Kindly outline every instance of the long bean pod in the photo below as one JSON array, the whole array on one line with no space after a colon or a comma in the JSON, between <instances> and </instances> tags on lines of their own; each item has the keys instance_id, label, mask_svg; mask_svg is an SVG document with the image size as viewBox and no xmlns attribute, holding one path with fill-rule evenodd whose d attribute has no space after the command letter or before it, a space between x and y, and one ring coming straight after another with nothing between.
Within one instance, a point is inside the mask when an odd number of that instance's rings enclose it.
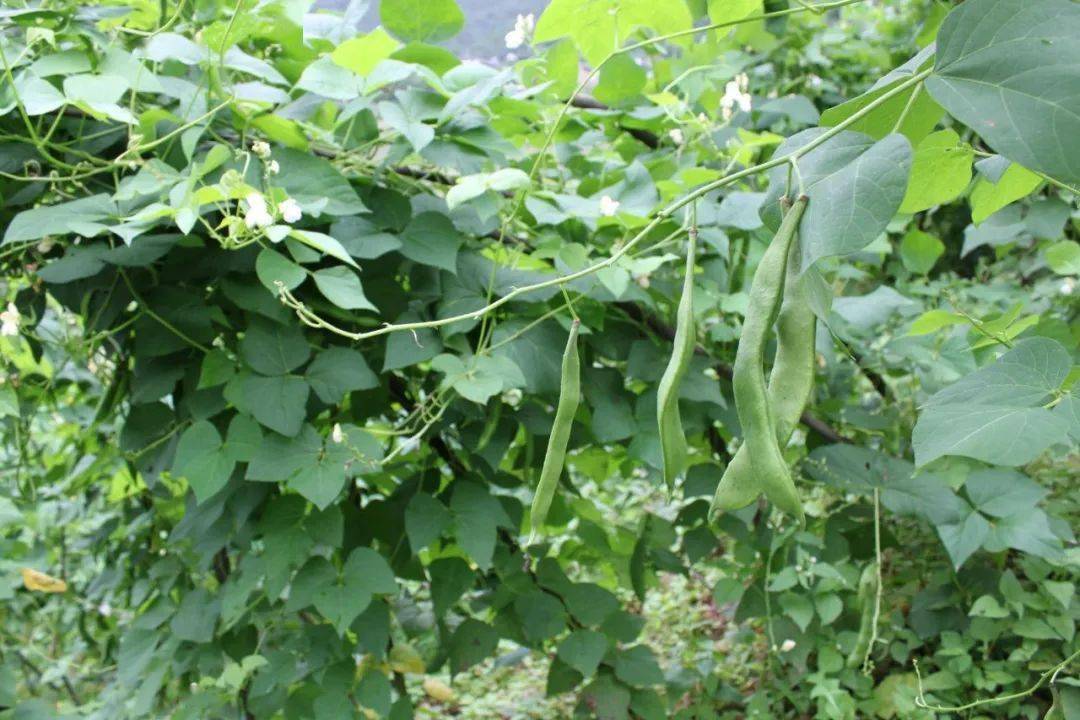
<instances>
[{"instance_id":1,"label":"long bean pod","mask_svg":"<svg viewBox=\"0 0 1080 720\"><path fill-rule=\"evenodd\" d=\"M677 320L672 355L659 383L657 395L657 413L664 480L669 492L673 489L677 476L686 469L688 450L678 405L680 384L688 369L694 353L695 333L693 302L693 281L697 233L693 226L689 234L684 281L677 313Z\"/></svg>"},{"instance_id":2,"label":"long bean pod","mask_svg":"<svg viewBox=\"0 0 1080 720\"><path fill-rule=\"evenodd\" d=\"M564 466L567 447L573 422L580 400L580 363L577 340L580 321L576 318L572 323L561 366L562 375L559 400L542 467L540 477L530 510L531 541L539 534L550 508Z\"/></svg>"},{"instance_id":3,"label":"long bean pod","mask_svg":"<svg viewBox=\"0 0 1080 720\"><path fill-rule=\"evenodd\" d=\"M857 590L857 601L861 610L859 631L855 645L846 662L847 667L854 669L859 667L863 664L873 636L875 611L875 600L878 588L878 575L876 561L866 566L861 574Z\"/></svg>"},{"instance_id":4,"label":"long bean pod","mask_svg":"<svg viewBox=\"0 0 1080 720\"><path fill-rule=\"evenodd\" d=\"M801 502L777 439L777 425L763 373L763 357L769 332L778 316L783 298L788 262L798 227L808 199L804 196L797 199L785 216L780 228L759 263L750 290L750 301L734 363L733 386L737 411L744 436L745 459L733 469L731 464L719 483L713 500L712 513L747 506L761 491L779 509L792 515L802 522L804 518ZM781 382L783 378L775 377L772 382Z\"/></svg>"},{"instance_id":5,"label":"long bean pod","mask_svg":"<svg viewBox=\"0 0 1080 720\"><path fill-rule=\"evenodd\" d=\"M776 323L777 333L777 347L768 387L768 397L775 421L777 442L782 447L788 442L797 424L813 388L815 351L816 318L808 301L799 267L800 257L799 243L797 234L791 242L786 268L782 304ZM738 450L726 469L711 508L713 516L724 510L737 509L751 503L760 492L753 480L747 447L744 443Z\"/></svg>"}]
</instances>

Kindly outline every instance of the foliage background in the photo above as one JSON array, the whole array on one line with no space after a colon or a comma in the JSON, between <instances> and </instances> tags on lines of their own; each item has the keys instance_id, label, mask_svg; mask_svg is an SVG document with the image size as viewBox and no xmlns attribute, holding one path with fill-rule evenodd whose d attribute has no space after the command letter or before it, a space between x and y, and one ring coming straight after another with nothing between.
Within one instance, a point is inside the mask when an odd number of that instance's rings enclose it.
<instances>
[{"instance_id":1,"label":"foliage background","mask_svg":"<svg viewBox=\"0 0 1080 720\"><path fill-rule=\"evenodd\" d=\"M798 465L809 524L797 529L760 503L708 525L705 510L722 468L741 440L728 380L752 270L772 232L763 224L786 178L758 174L707 194L697 206L702 241L695 284L699 349L681 397L696 462L672 497L661 488L654 389L668 355L685 247L685 215L666 216L617 262L568 284L520 295L484 318L381 335L383 324L444 319L618 253L662 208L702 184L784 153L781 142L808 127L837 125L882 90L874 84L932 43L952 2L850 3L819 15L792 2L791 14L649 45L611 59L558 125L579 76L579 55L595 66L622 41L789 7L785 2L619 3L593 17L580 2L558 0L528 33L533 51L506 68L461 62L440 46L461 28L455 2L382 1L382 29L359 33L360 2L335 17L300 2L192 2L12 5L1 9L0 180L4 306L0 515L0 706L12 718L600 717L604 718L949 717L916 704L951 705L1013 692L1017 698L971 710L968 717L1041 717L1049 707L1048 674L1075 651L1077 479L1077 234L1076 177L1050 176L1008 160L921 90L860 119L853 129L912 149L910 179L856 252L821 263L818 387L787 454ZM551 422L570 304L583 321L584 399L545 543L524 551L525 516ZM867 671L846 664L859 625L858 576L880 554L885 582ZM999 375L1001 354L1012 344L1041 375L1023 400ZM983 411L1023 417L962 446L949 433ZM279 281L317 317L365 340L307 325L280 299ZM1075 58L1080 24L1067 9L1051 58ZM732 103L729 84L744 72L751 111ZM1064 668L1054 684L1075 714L1077 691ZM24 580L25 567L65 581L59 590ZM259 228L250 193L264 195L272 225ZM935 392L965 386L959 415ZM1079 168L1074 142L1057 159ZM286 222L287 197L302 217Z\"/></svg>"}]
</instances>

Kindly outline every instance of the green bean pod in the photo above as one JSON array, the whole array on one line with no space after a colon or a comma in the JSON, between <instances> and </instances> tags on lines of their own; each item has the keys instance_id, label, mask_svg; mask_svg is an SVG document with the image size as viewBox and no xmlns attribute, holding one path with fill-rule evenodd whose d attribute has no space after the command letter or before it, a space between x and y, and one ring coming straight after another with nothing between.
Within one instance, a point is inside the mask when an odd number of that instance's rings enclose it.
<instances>
[{"instance_id":1,"label":"green bean pod","mask_svg":"<svg viewBox=\"0 0 1080 720\"><path fill-rule=\"evenodd\" d=\"M560 396L541 471L540 477L530 510L531 542L538 534L546 518L564 466L567 447L573 422L580 400L580 362L577 345L577 339L580 321L576 318L572 323L561 366L562 370Z\"/></svg>"},{"instance_id":2,"label":"green bean pod","mask_svg":"<svg viewBox=\"0 0 1080 720\"><path fill-rule=\"evenodd\" d=\"M787 264L783 301L776 323L777 347L769 383L769 400L775 416L777 441L783 446L789 441L810 397L814 385L816 350L816 317L811 307L800 268L801 258L798 235L792 242Z\"/></svg>"},{"instance_id":3,"label":"green bean pod","mask_svg":"<svg viewBox=\"0 0 1080 720\"><path fill-rule=\"evenodd\" d=\"M799 268L799 245L797 235L792 242L786 269L783 300L776 324L778 343L768 387L769 403L773 410L778 444L782 447L787 443L797 425L813 387L814 377L816 318L808 302ZM728 465L710 510L714 516L724 509L737 509L751 503L760 494L753 479L746 446L742 445Z\"/></svg>"},{"instance_id":4,"label":"green bean pod","mask_svg":"<svg viewBox=\"0 0 1080 720\"><path fill-rule=\"evenodd\" d=\"M862 665L873 636L876 595L878 588L878 574L876 561L866 566L861 574L857 590L857 599L861 612L859 633L855 645L846 662L848 668L855 669Z\"/></svg>"},{"instance_id":5,"label":"green bean pod","mask_svg":"<svg viewBox=\"0 0 1080 720\"><path fill-rule=\"evenodd\" d=\"M695 331L693 312L693 279L695 264L696 232L690 231L682 295L677 312L677 320L672 355L659 383L657 395L657 412L664 481L669 491L673 490L677 476L686 469L688 450L678 405L680 385L688 369L694 353Z\"/></svg>"},{"instance_id":6,"label":"green bean pod","mask_svg":"<svg viewBox=\"0 0 1080 720\"><path fill-rule=\"evenodd\" d=\"M768 335L779 314L784 293L788 263L798 226L807 203L806 196L799 198L785 216L780 228L757 266L750 291L749 305L736 355L733 372L733 385L736 407L743 430L745 459L736 464L733 459L718 485L711 509L712 514L745 507L761 492L778 508L804 522L802 504L777 440L777 423L764 377L763 358ZM774 374L769 384L783 382L784 378Z\"/></svg>"}]
</instances>

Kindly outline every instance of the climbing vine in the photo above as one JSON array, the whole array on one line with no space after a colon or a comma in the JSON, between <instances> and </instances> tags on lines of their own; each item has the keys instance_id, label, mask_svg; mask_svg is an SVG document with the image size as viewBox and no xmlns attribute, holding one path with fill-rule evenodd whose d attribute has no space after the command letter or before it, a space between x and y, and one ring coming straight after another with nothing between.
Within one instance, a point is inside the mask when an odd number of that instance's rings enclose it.
<instances>
[{"instance_id":1,"label":"climbing vine","mask_svg":"<svg viewBox=\"0 0 1080 720\"><path fill-rule=\"evenodd\" d=\"M41 1L0 8L0 302L0 469L0 718L408 718L412 717L795 718L1069 717L1080 710L1076 667L1077 396L1080 148L1080 6L1071 0L737 1L552 0L538 17L518 16L499 63L463 61L446 47L467 21L456 0L380 0L377 28L364 29L365 0L336 12L285 0ZM503 672L528 689L523 700L504 703Z\"/></svg>"}]
</instances>

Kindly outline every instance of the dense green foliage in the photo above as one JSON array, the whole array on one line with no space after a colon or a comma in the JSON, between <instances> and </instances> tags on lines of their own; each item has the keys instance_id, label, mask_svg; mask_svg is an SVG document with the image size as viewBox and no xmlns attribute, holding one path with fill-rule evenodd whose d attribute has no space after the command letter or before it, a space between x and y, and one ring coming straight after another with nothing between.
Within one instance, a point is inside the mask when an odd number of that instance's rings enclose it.
<instances>
[{"instance_id":1,"label":"dense green foliage","mask_svg":"<svg viewBox=\"0 0 1080 720\"><path fill-rule=\"evenodd\" d=\"M1070 0L863 1L727 0L553 0L537 22L523 17L506 38L520 56L499 69L461 60L439 46L465 22L455 0L380 0L382 28L358 32L364 0L335 15L301 0L15 1L0 7L0 322L0 718L556 718L1036 718L1080 716L1077 658L1080 398L1076 275L1080 274L1080 5ZM741 447L751 470L774 439L798 493L780 512L764 497L708 511L718 482ZM780 252L771 296L754 276L781 222L782 199L806 194L795 253ZM770 327L778 308L781 338L816 368L807 409L792 428L810 379L789 374ZM732 364L742 354L771 384L733 393ZM528 513L542 474L552 495L535 529ZM772 398L743 443L747 396ZM510 674L520 703L498 705ZM779 308L780 285L800 297L798 306ZM805 311L788 336L784 312ZM740 348L744 323L757 340Z\"/></svg>"}]
</instances>

